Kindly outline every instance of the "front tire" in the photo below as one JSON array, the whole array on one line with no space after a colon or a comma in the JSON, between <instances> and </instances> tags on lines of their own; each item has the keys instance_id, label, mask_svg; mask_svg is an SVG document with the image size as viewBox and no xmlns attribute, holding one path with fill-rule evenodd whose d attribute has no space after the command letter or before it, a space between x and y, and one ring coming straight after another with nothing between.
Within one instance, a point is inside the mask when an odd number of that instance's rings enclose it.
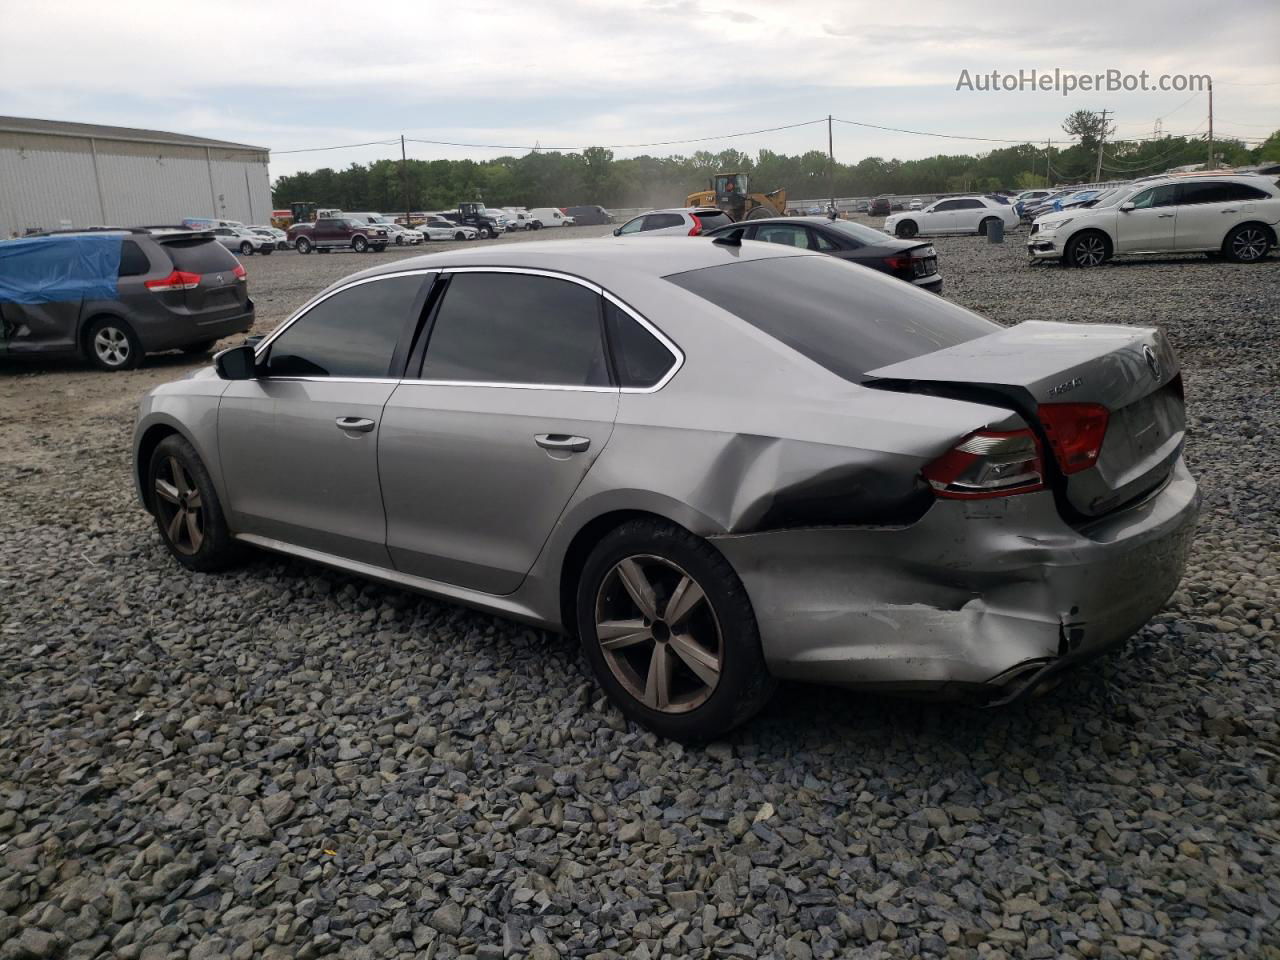
<instances>
[{"instance_id":1,"label":"front tire","mask_svg":"<svg viewBox=\"0 0 1280 960\"><path fill-rule=\"evenodd\" d=\"M87 329L85 335L86 354L91 362L100 369L112 372L136 368L142 362L143 348L136 334L128 323L113 317L106 317L93 321Z\"/></svg>"},{"instance_id":2,"label":"front tire","mask_svg":"<svg viewBox=\"0 0 1280 960\"><path fill-rule=\"evenodd\" d=\"M900 238L905 239L910 239L915 237L918 233L918 226L914 220L905 220L898 223L895 228L895 235Z\"/></svg>"},{"instance_id":3,"label":"front tire","mask_svg":"<svg viewBox=\"0 0 1280 960\"><path fill-rule=\"evenodd\" d=\"M298 253L306 255L311 253L314 247L311 241L305 237L301 237L296 242L295 246Z\"/></svg>"},{"instance_id":4,"label":"front tire","mask_svg":"<svg viewBox=\"0 0 1280 960\"><path fill-rule=\"evenodd\" d=\"M454 234L454 241L463 241L467 239L467 235L463 232L459 231Z\"/></svg>"},{"instance_id":5,"label":"front tire","mask_svg":"<svg viewBox=\"0 0 1280 960\"><path fill-rule=\"evenodd\" d=\"M1242 224L1231 231L1224 240L1223 254L1236 263L1253 263L1265 258L1272 244L1271 238L1264 228L1255 224Z\"/></svg>"},{"instance_id":6,"label":"front tire","mask_svg":"<svg viewBox=\"0 0 1280 960\"><path fill-rule=\"evenodd\" d=\"M231 566L241 558L243 551L231 535L207 469L190 443L179 434L171 434L158 444L148 464L146 493L162 540L172 556L182 565L194 571L211 572Z\"/></svg>"},{"instance_id":7,"label":"front tire","mask_svg":"<svg viewBox=\"0 0 1280 960\"><path fill-rule=\"evenodd\" d=\"M1095 231L1086 231L1072 237L1068 242L1064 252L1064 263L1079 268L1091 268L1099 266L1110 257L1110 248L1105 236Z\"/></svg>"},{"instance_id":8,"label":"front tire","mask_svg":"<svg viewBox=\"0 0 1280 960\"><path fill-rule=\"evenodd\" d=\"M358 236L352 240L351 246L354 252L359 253L363 253L367 251L369 247L368 241L364 237Z\"/></svg>"},{"instance_id":9,"label":"front tire","mask_svg":"<svg viewBox=\"0 0 1280 960\"><path fill-rule=\"evenodd\" d=\"M240 245L239 249L241 254L245 256L250 256L253 252L253 246L248 241L244 241Z\"/></svg>"},{"instance_id":10,"label":"front tire","mask_svg":"<svg viewBox=\"0 0 1280 960\"><path fill-rule=\"evenodd\" d=\"M601 686L626 716L664 736L679 740L713 739L747 720L766 704L776 685L764 661L757 623L744 586L723 556L703 540L668 522L646 519L627 522L604 537L588 557L577 587L577 624L584 652Z\"/></svg>"}]
</instances>

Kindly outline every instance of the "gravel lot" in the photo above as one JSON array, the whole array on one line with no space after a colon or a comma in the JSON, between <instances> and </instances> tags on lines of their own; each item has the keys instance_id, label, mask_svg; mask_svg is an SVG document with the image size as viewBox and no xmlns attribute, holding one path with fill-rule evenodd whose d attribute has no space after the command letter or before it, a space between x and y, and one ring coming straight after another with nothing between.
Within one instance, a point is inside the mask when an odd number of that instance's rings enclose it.
<instances>
[{"instance_id":1,"label":"gravel lot","mask_svg":"<svg viewBox=\"0 0 1280 960\"><path fill-rule=\"evenodd\" d=\"M1247 268L1198 258L1132 261L1089 272L1026 266L1017 232L1004 247L970 237L937 241L948 297L1008 324L1030 318L1160 324L1183 360L1190 412L1189 458L1206 494L1206 512L1185 582L1164 610L1123 649L1031 704L988 712L792 686L733 740L696 749L656 740L603 706L572 641L266 554L229 576L189 575L166 557L129 481L129 438L138 394L189 369L187 358L155 358L131 374L102 375L75 364L0 369L0 957L442 957L699 956L1280 957L1280 727L1277 722L1278 478L1280 259ZM350 254L302 257L290 252L246 261L263 331L327 282L376 261ZM578 228L527 235L533 241L605 231Z\"/></svg>"}]
</instances>

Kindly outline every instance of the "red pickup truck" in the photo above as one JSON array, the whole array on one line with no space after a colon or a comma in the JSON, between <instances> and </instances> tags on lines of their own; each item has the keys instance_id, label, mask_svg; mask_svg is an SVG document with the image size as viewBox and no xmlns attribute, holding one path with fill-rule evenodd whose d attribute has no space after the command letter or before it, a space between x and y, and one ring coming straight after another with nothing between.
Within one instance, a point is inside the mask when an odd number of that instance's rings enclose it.
<instances>
[{"instance_id":1,"label":"red pickup truck","mask_svg":"<svg viewBox=\"0 0 1280 960\"><path fill-rule=\"evenodd\" d=\"M314 223L295 224L288 230L288 241L299 253L308 254L314 249L323 252L348 247L358 253L373 251L383 251L391 240L385 227L342 217L318 218Z\"/></svg>"}]
</instances>

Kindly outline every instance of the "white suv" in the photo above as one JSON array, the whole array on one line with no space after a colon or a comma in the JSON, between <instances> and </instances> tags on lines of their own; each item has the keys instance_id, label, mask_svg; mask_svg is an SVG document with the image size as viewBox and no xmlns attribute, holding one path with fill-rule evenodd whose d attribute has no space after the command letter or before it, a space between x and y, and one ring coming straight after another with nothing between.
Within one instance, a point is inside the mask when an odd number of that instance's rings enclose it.
<instances>
[{"instance_id":1,"label":"white suv","mask_svg":"<svg viewBox=\"0 0 1280 960\"><path fill-rule=\"evenodd\" d=\"M705 232L733 222L729 216L716 207L686 207L650 211L631 219L612 231L615 237L642 235L646 236L679 235L698 236Z\"/></svg>"},{"instance_id":2,"label":"white suv","mask_svg":"<svg viewBox=\"0 0 1280 960\"><path fill-rule=\"evenodd\" d=\"M884 222L883 230L900 238L908 239L918 235L969 234L985 235L990 224L995 221L1003 221L1005 228L1010 229L1018 225L1019 220L1011 205L982 196L941 198L921 210L911 210L890 215Z\"/></svg>"},{"instance_id":3,"label":"white suv","mask_svg":"<svg viewBox=\"0 0 1280 960\"><path fill-rule=\"evenodd\" d=\"M1088 206L1043 215L1033 223L1026 246L1032 259L1062 259L1067 265L1094 267L1113 257L1132 254L1201 252L1242 262L1260 261L1277 242L1277 226L1280 222L1280 189L1274 179L1261 176L1205 173L1144 180L1110 192Z\"/></svg>"}]
</instances>

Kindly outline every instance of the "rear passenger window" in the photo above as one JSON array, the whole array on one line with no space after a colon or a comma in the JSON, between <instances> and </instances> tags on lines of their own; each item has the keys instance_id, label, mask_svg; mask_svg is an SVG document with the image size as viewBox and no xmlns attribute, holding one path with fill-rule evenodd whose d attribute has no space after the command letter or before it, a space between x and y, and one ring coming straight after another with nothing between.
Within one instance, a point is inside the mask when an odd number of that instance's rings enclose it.
<instances>
[{"instance_id":1,"label":"rear passenger window","mask_svg":"<svg viewBox=\"0 0 1280 960\"><path fill-rule=\"evenodd\" d=\"M472 272L453 274L430 331L421 377L427 380L567 386L608 386L610 381L601 328L599 295L576 283L550 277L520 274Z\"/></svg>"},{"instance_id":2,"label":"rear passenger window","mask_svg":"<svg viewBox=\"0 0 1280 960\"><path fill-rule=\"evenodd\" d=\"M647 231L681 226L684 221L682 216L678 214L650 214L645 217L642 230Z\"/></svg>"},{"instance_id":3,"label":"rear passenger window","mask_svg":"<svg viewBox=\"0 0 1280 960\"><path fill-rule=\"evenodd\" d=\"M233 271L238 264L236 258L219 242L207 239L181 240L165 242L162 247L168 254L176 269L200 274L215 273L219 271Z\"/></svg>"},{"instance_id":4,"label":"rear passenger window","mask_svg":"<svg viewBox=\"0 0 1280 960\"><path fill-rule=\"evenodd\" d=\"M1245 200L1266 198L1267 194L1246 185L1232 182L1211 182L1188 182L1182 185L1181 205L1228 202L1237 202Z\"/></svg>"},{"instance_id":5,"label":"rear passenger window","mask_svg":"<svg viewBox=\"0 0 1280 960\"><path fill-rule=\"evenodd\" d=\"M336 293L312 307L270 344L267 365L268 375L279 377L298 376L327 377L382 378L389 376L394 352L402 332L418 318L413 311L424 282L423 276L403 276L365 282Z\"/></svg>"},{"instance_id":6,"label":"rear passenger window","mask_svg":"<svg viewBox=\"0 0 1280 960\"><path fill-rule=\"evenodd\" d=\"M141 276L150 272L150 263L146 254L136 242L127 239L122 241L120 264L118 273L119 277Z\"/></svg>"},{"instance_id":7,"label":"rear passenger window","mask_svg":"<svg viewBox=\"0 0 1280 960\"><path fill-rule=\"evenodd\" d=\"M676 362L676 358L667 347L637 321L612 302L606 299L604 307L609 336L621 387L644 388L655 386L661 380Z\"/></svg>"}]
</instances>

